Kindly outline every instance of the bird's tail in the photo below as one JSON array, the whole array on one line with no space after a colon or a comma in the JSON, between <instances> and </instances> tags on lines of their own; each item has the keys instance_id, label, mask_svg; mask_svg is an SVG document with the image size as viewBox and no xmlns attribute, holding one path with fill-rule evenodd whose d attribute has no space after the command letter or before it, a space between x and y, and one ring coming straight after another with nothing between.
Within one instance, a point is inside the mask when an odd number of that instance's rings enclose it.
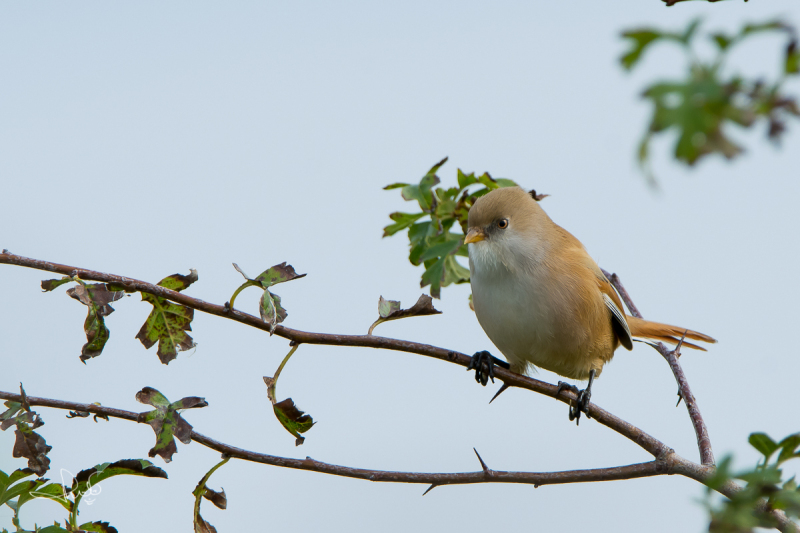
<instances>
[{"instance_id":1,"label":"bird's tail","mask_svg":"<svg viewBox=\"0 0 800 533\"><path fill-rule=\"evenodd\" d=\"M684 328L650 321L630 316L626 316L626 318L632 337L639 337L658 341L662 341L673 344L677 344L684 335L686 339L702 341L709 343L717 343L716 339L702 333ZM703 347L684 341L683 346L699 350L706 351Z\"/></svg>"}]
</instances>

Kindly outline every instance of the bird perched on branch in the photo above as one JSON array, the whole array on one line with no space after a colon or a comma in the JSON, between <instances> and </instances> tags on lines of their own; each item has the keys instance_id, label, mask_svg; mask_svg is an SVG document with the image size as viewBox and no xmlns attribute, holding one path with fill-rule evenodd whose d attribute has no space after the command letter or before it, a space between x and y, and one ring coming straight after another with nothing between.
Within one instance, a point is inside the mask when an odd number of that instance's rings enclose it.
<instances>
[{"instance_id":1,"label":"bird perched on branch","mask_svg":"<svg viewBox=\"0 0 800 533\"><path fill-rule=\"evenodd\" d=\"M620 299L609 281L578 239L552 221L532 195L517 186L497 189L478 199L469 212L465 241L468 245L473 304L477 318L487 335L508 360L508 365L484 351L474 354L470 367L476 369L476 380L485 385L495 363L505 366L518 373L524 373L530 364L569 378L590 381L585 391L559 381L559 389L568 388L578 395L577 405L570 408L570 420L580 419L580 413L588 408L592 383L620 345L631 351L634 337L677 344L682 338L714 343L715 339L695 331L645 320L625 315ZM683 341L683 346L705 350L694 344Z\"/></svg>"}]
</instances>

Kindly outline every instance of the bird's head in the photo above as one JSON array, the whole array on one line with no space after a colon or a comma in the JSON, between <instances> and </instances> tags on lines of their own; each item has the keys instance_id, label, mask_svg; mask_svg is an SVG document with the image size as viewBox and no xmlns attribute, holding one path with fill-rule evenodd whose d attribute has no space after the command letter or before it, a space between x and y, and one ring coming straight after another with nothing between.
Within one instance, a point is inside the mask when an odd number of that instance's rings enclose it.
<instances>
[{"instance_id":1,"label":"bird's head","mask_svg":"<svg viewBox=\"0 0 800 533\"><path fill-rule=\"evenodd\" d=\"M470 210L468 217L468 231L465 237L465 244L469 244L470 257L476 262L496 264L500 263L510 268L519 263L524 262L542 248L542 230L546 231L549 219L533 197L519 187L508 187L494 190L477 200Z\"/></svg>"}]
</instances>

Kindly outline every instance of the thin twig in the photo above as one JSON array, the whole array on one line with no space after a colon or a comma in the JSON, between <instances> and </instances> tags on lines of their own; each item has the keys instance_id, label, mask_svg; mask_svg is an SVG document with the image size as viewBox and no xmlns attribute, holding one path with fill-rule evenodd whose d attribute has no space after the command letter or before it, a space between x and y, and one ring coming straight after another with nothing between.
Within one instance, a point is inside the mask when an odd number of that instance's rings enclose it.
<instances>
[{"instance_id":1,"label":"thin twig","mask_svg":"<svg viewBox=\"0 0 800 533\"><path fill-rule=\"evenodd\" d=\"M658 343L655 347L668 363L679 387L679 394L685 404L695 431L702 465L715 465L715 460L708 431L698 405L692 393L688 382L679 361L679 347L672 351L667 349L663 343ZM629 294L624 287L618 275L609 273L603 269L604 274L615 288L632 315L638 318L644 318L634 304Z\"/></svg>"}]
</instances>

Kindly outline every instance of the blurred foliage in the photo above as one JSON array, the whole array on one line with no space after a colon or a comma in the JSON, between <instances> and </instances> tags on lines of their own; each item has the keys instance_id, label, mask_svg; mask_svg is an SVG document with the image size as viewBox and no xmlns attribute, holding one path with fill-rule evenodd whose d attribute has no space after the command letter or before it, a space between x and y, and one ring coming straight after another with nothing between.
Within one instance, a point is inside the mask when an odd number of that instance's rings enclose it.
<instances>
[{"instance_id":1,"label":"blurred foliage","mask_svg":"<svg viewBox=\"0 0 800 533\"><path fill-rule=\"evenodd\" d=\"M641 168L652 183L654 179L649 163L649 143L654 136L675 129L679 135L673 154L677 160L691 166L707 155L717 153L731 160L744 150L728 135L727 128L731 123L747 129L757 123L767 122L767 138L777 142L785 130L787 118L800 116L800 110L794 98L782 94L782 87L787 78L800 73L800 52L794 27L783 21L776 20L758 24L746 24L736 35L719 32L706 34L716 48L716 56L705 61L696 54L694 43L701 22L694 19L682 33L666 32L651 28L642 28L623 32L623 37L629 40L630 48L620 59L624 69L631 70L640 62L643 52L656 42L670 42L678 44L687 53L688 75L683 79L655 82L645 89L642 95L654 105L649 125L639 145L638 158ZM770 82L725 72L725 60L734 47L749 37L770 32L781 33L788 38L781 59L780 73L775 81Z\"/></svg>"},{"instance_id":2,"label":"blurred foliage","mask_svg":"<svg viewBox=\"0 0 800 533\"><path fill-rule=\"evenodd\" d=\"M410 248L409 261L416 266L423 265L425 270L421 278L421 288L430 285L430 295L440 299L441 288L454 283L468 283L470 278L469 269L457 262L456 257L468 257L467 246L462 243L467 230L468 211L476 199L497 188L518 185L511 180L501 178L495 179L487 173L477 176L473 173L465 174L461 169L457 170L457 187L436 187L441 181L436 173L448 161L447 157L432 167L421 179L418 184L396 183L386 186L383 190L401 189L402 198L407 201L416 201L421 211L412 213L394 212L389 215L393 223L385 227L383 237L391 236L407 228Z\"/></svg>"},{"instance_id":3,"label":"blurred foliage","mask_svg":"<svg viewBox=\"0 0 800 533\"><path fill-rule=\"evenodd\" d=\"M749 438L750 444L763 455L763 459L755 468L735 474L731 472L731 457L727 457L719 463L715 476L709 480L705 503L709 511L711 519L709 531L713 533L751 533L757 528L775 528L779 524L767 510L783 510L789 518L800 519L800 491L794 477L787 480L783 479L782 464L792 459L800 458L800 432L790 435L777 443L764 433L752 433ZM745 486L730 499L724 499L718 505L712 502L712 491L720 488L735 479L745 481Z\"/></svg>"}]
</instances>

